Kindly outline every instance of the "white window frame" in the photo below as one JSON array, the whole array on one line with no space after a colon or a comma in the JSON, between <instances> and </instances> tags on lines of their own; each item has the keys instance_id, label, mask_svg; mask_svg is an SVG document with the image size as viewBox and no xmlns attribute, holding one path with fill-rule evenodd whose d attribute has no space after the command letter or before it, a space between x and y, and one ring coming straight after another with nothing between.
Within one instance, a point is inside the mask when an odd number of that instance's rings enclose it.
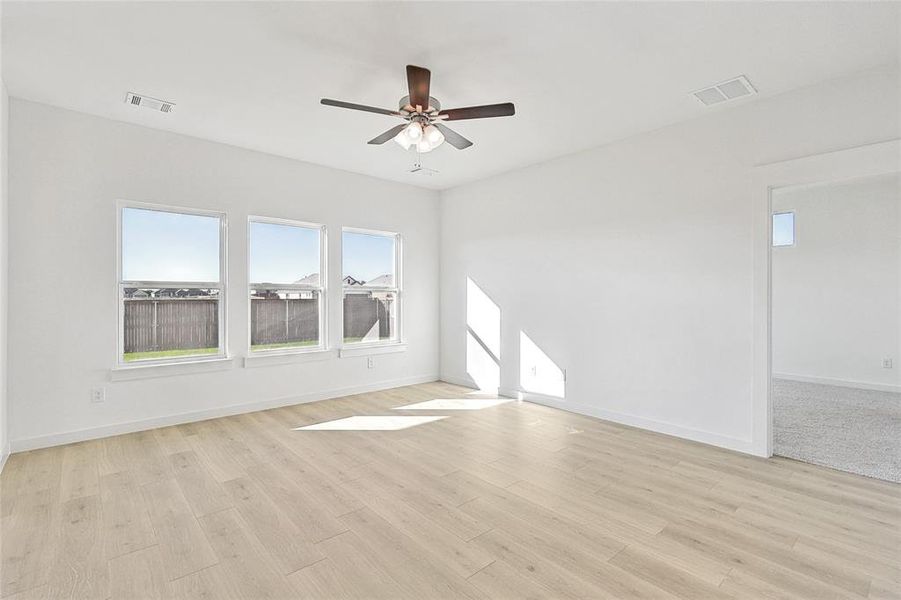
<instances>
[{"instance_id":1,"label":"white window frame","mask_svg":"<svg viewBox=\"0 0 901 600\"><path fill-rule=\"evenodd\" d=\"M117 274L116 296L118 319L116 368L126 368L220 360L228 358L227 337L227 263L228 221L226 212L142 202L119 200L117 204L117 234L116 238ZM152 281L123 280L123 253L123 220L124 210L129 208L190 215L214 217L219 219L219 282ZM180 357L153 359L125 362L124 357L124 288L205 288L218 290L218 352L214 354L202 354Z\"/></svg>"},{"instance_id":2,"label":"white window frame","mask_svg":"<svg viewBox=\"0 0 901 600\"><path fill-rule=\"evenodd\" d=\"M771 213L770 224L770 244L772 248L789 248L797 245L797 211L793 209L791 210L786 210L774 211ZM775 220L778 215L783 215L786 214L792 214L792 242L789 244L775 244L773 239L775 231Z\"/></svg>"},{"instance_id":3,"label":"white window frame","mask_svg":"<svg viewBox=\"0 0 901 600\"><path fill-rule=\"evenodd\" d=\"M403 237L400 233L379 230L350 227L343 227L341 245L341 271L342 287L341 304L342 308L341 331L341 348L352 349L359 349L390 346L399 346L404 344L403 327L404 320L403 315ZM395 324L396 334L393 340L382 340L371 342L346 342L344 332L344 298L348 290L354 291L360 289L344 284L345 275L343 271L344 253L343 236L344 232L387 237L393 237L395 242L394 252L395 282L393 287L381 286L366 288L371 291L393 292L395 296L396 311Z\"/></svg>"},{"instance_id":4,"label":"white window frame","mask_svg":"<svg viewBox=\"0 0 901 600\"><path fill-rule=\"evenodd\" d=\"M248 282L247 297L248 302L247 323L248 327L247 342L248 357L252 357L321 352L328 350L327 285L328 278L327 257L328 244L327 239L327 226L322 224L279 218L252 215L248 217L247 228L247 278ZM304 346L293 348L280 348L265 350L252 350L252 303L250 296L254 287L270 287L274 289L290 291L314 291L319 293L319 343L315 346ZM319 286L305 284L286 284L263 282L252 282L251 277L252 254L251 231L253 223L263 223L298 227L319 230Z\"/></svg>"}]
</instances>

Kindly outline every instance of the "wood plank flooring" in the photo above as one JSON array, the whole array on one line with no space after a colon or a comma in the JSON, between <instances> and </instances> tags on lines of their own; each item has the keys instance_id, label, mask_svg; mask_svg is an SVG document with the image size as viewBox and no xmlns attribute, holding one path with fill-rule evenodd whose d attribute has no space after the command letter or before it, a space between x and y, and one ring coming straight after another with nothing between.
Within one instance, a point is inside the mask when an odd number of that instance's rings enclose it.
<instances>
[{"instance_id":1,"label":"wood plank flooring","mask_svg":"<svg viewBox=\"0 0 901 600\"><path fill-rule=\"evenodd\" d=\"M236 416L12 455L0 479L0 595L4 598L248 598L585 598L705 599L732 598L901 598L901 486L783 459L763 460L515 400L474 410L396 409L435 399L464 399L464 408L485 397L439 382ZM395 430L295 430L303 426L351 416L439 417L443 419ZM375 425L397 426L392 418Z\"/></svg>"}]
</instances>

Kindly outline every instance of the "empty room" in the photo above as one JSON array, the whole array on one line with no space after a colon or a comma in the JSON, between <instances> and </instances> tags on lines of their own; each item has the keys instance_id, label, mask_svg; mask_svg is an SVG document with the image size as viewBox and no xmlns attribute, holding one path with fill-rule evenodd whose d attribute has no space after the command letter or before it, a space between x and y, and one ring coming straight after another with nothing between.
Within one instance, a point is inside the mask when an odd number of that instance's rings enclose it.
<instances>
[{"instance_id":1,"label":"empty room","mask_svg":"<svg viewBox=\"0 0 901 600\"><path fill-rule=\"evenodd\" d=\"M542 2L0 1L0 599L501 599L840 599L901 600L901 2Z\"/></svg>"}]
</instances>

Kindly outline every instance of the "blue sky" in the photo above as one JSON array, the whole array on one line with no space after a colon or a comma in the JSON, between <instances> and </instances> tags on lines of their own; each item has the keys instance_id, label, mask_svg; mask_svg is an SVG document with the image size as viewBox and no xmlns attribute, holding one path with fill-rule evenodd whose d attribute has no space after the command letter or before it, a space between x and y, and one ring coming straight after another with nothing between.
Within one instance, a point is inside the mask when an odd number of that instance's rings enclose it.
<instances>
[{"instance_id":1,"label":"blue sky","mask_svg":"<svg viewBox=\"0 0 901 600\"><path fill-rule=\"evenodd\" d=\"M122 235L123 258L122 263L124 280L163 281L206 281L213 282L219 280L219 219L215 217L201 216L131 208L125 208L123 212Z\"/></svg>"},{"instance_id":2,"label":"blue sky","mask_svg":"<svg viewBox=\"0 0 901 600\"><path fill-rule=\"evenodd\" d=\"M123 211L122 243L123 247L123 279L128 280L157 281L219 281L219 218L125 207ZM251 283L291 283L319 270L319 230L280 224L252 222L251 227L250 256ZM394 272L394 237L343 232L343 275L352 275L356 280L369 281L381 275Z\"/></svg>"},{"instance_id":3,"label":"blue sky","mask_svg":"<svg viewBox=\"0 0 901 600\"><path fill-rule=\"evenodd\" d=\"M381 275L394 273L394 237L347 232L343 232L343 276L349 275L360 281L369 281Z\"/></svg>"},{"instance_id":4,"label":"blue sky","mask_svg":"<svg viewBox=\"0 0 901 600\"><path fill-rule=\"evenodd\" d=\"M773 246L781 246L792 245L794 242L794 213L790 212L778 213L773 214Z\"/></svg>"},{"instance_id":5,"label":"blue sky","mask_svg":"<svg viewBox=\"0 0 901 600\"><path fill-rule=\"evenodd\" d=\"M319 271L319 230L296 226L267 223L251 222L250 279L251 283L292 283L306 276Z\"/></svg>"}]
</instances>

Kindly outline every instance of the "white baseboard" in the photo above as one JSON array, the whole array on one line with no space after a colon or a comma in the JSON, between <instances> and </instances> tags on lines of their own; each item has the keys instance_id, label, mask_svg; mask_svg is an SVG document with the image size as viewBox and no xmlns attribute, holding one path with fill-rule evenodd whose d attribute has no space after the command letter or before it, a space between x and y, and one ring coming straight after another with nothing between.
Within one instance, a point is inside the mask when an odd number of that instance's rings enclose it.
<instances>
[{"instance_id":1,"label":"white baseboard","mask_svg":"<svg viewBox=\"0 0 901 600\"><path fill-rule=\"evenodd\" d=\"M858 389L888 392L901 393L901 385L888 384L864 382L849 380L793 374L779 373L773 372L772 379L781 379L807 383L811 383Z\"/></svg>"},{"instance_id":2,"label":"white baseboard","mask_svg":"<svg viewBox=\"0 0 901 600\"><path fill-rule=\"evenodd\" d=\"M147 419L15 440L11 442L11 452L19 452L61 445L100 438L221 417L317 401L411 385L433 382L439 380L439 375L425 375L378 382L359 386L354 386L242 404Z\"/></svg>"},{"instance_id":3,"label":"white baseboard","mask_svg":"<svg viewBox=\"0 0 901 600\"><path fill-rule=\"evenodd\" d=\"M0 450L0 473L2 473L4 467L11 453L11 447L8 442L5 447Z\"/></svg>"},{"instance_id":4,"label":"white baseboard","mask_svg":"<svg viewBox=\"0 0 901 600\"><path fill-rule=\"evenodd\" d=\"M500 388L496 389L483 389L478 387L473 380L463 377L459 377L451 375L441 375L440 380L445 382L475 390L478 390L487 394L494 394L501 395Z\"/></svg>"},{"instance_id":5,"label":"white baseboard","mask_svg":"<svg viewBox=\"0 0 901 600\"><path fill-rule=\"evenodd\" d=\"M764 456L755 450L752 441L691 428L667 422L634 415L606 410L590 405L576 403L567 400L545 395L504 389L501 394L510 397L519 397L523 400L583 415L668 435L757 456Z\"/></svg>"},{"instance_id":6,"label":"white baseboard","mask_svg":"<svg viewBox=\"0 0 901 600\"><path fill-rule=\"evenodd\" d=\"M449 383L472 389L478 389L472 380L464 377L460 377L452 375L441 375L439 380Z\"/></svg>"}]
</instances>

